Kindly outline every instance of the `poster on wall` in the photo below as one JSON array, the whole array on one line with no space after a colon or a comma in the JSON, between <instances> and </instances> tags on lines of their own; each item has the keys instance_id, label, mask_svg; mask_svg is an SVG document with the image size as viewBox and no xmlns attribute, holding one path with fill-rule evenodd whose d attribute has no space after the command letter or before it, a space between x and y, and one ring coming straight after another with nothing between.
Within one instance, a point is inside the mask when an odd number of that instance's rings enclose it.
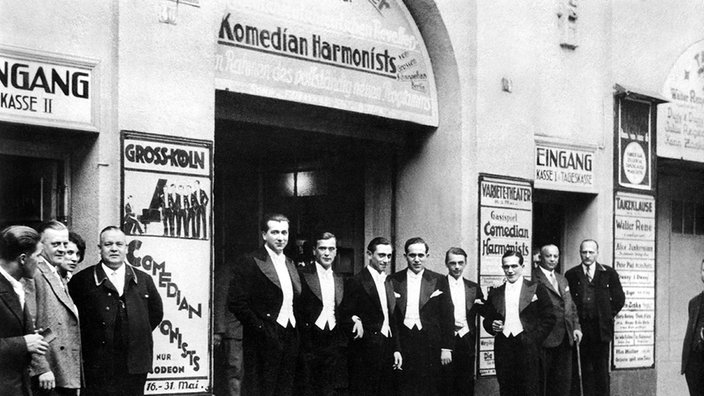
<instances>
[{"instance_id":1,"label":"poster on wall","mask_svg":"<svg viewBox=\"0 0 704 396\"><path fill-rule=\"evenodd\" d=\"M704 40L701 40L688 48L677 60L671 70L663 86L662 95L670 102L658 105L657 130L657 156L699 162L704 162L704 54Z\"/></svg>"},{"instance_id":2,"label":"poster on wall","mask_svg":"<svg viewBox=\"0 0 704 396\"><path fill-rule=\"evenodd\" d=\"M626 369L654 367L655 336L655 197L646 195L617 192L615 196L614 209L614 267L619 274L626 298L625 305L615 319L613 350L613 365L615 369Z\"/></svg>"},{"instance_id":3,"label":"poster on wall","mask_svg":"<svg viewBox=\"0 0 704 396\"><path fill-rule=\"evenodd\" d=\"M147 395L204 393L211 391L210 342L211 246L212 142L122 131L122 220L121 227L127 236L128 246L127 260L130 264L152 276L163 301L165 317L154 331L154 356L152 372L148 376L145 391Z\"/></svg>"},{"instance_id":4,"label":"poster on wall","mask_svg":"<svg viewBox=\"0 0 704 396\"><path fill-rule=\"evenodd\" d=\"M651 103L622 97L619 101L618 122L618 180L619 186L641 190L652 190L652 164L653 163L651 129L651 112L653 107Z\"/></svg>"},{"instance_id":5,"label":"poster on wall","mask_svg":"<svg viewBox=\"0 0 704 396\"><path fill-rule=\"evenodd\" d=\"M431 63L423 40L414 21L403 2L398 0L341 1L293 0L230 0L218 18L215 63L214 67L216 89L296 102L401 120L432 126L438 126L437 94Z\"/></svg>"},{"instance_id":6,"label":"poster on wall","mask_svg":"<svg viewBox=\"0 0 704 396\"><path fill-rule=\"evenodd\" d=\"M479 184L479 234L480 238L478 263L479 277L479 282L485 296L488 296L489 289L503 285L505 278L501 265L501 257L506 251L511 250L520 252L526 260L528 270L523 272L525 277L530 278L530 265L532 237L532 221L533 191L530 182L522 180L492 176L481 176ZM480 326L479 354L479 376L495 375L494 348L494 338Z\"/></svg>"}]
</instances>

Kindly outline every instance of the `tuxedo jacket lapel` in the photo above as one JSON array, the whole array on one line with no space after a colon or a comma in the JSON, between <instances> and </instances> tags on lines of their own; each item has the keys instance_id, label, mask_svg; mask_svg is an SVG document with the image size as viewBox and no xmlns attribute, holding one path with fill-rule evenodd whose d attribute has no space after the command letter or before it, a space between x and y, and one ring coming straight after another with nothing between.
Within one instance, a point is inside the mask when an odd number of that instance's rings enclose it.
<instances>
[{"instance_id":1,"label":"tuxedo jacket lapel","mask_svg":"<svg viewBox=\"0 0 704 396\"><path fill-rule=\"evenodd\" d=\"M397 301L401 314L401 318L405 318L407 304L408 292L407 277L407 273L408 269L403 270L403 276L401 276L398 282L398 286L399 288L398 293L400 296Z\"/></svg>"},{"instance_id":2,"label":"tuxedo jacket lapel","mask_svg":"<svg viewBox=\"0 0 704 396\"><path fill-rule=\"evenodd\" d=\"M294 295L300 295L302 289L301 284L300 278L297 270L293 261L286 257L286 264L292 283ZM273 262L272 265L273 268ZM279 286L280 288L280 283Z\"/></svg>"},{"instance_id":3,"label":"tuxedo jacket lapel","mask_svg":"<svg viewBox=\"0 0 704 396\"><path fill-rule=\"evenodd\" d=\"M377 290L373 279L368 269L365 268L362 277L362 285L367 294L372 297L376 307L381 311L380 297L377 292Z\"/></svg>"},{"instance_id":4,"label":"tuxedo jacket lapel","mask_svg":"<svg viewBox=\"0 0 704 396\"><path fill-rule=\"evenodd\" d=\"M258 257L253 257L258 267L263 274L281 290L281 284L275 269L273 262L265 250L266 258Z\"/></svg>"},{"instance_id":5,"label":"tuxedo jacket lapel","mask_svg":"<svg viewBox=\"0 0 704 396\"><path fill-rule=\"evenodd\" d=\"M506 285L505 283L497 289L496 296L493 300L494 308L499 315L504 318L506 314L505 307L505 301Z\"/></svg>"},{"instance_id":6,"label":"tuxedo jacket lapel","mask_svg":"<svg viewBox=\"0 0 704 396\"><path fill-rule=\"evenodd\" d=\"M470 287L470 285L467 280L463 278L464 287L465 293L465 298L466 310L469 312L473 306L474 302L476 298L476 291L475 289ZM448 290L449 292L449 287Z\"/></svg>"},{"instance_id":7,"label":"tuxedo jacket lapel","mask_svg":"<svg viewBox=\"0 0 704 396\"><path fill-rule=\"evenodd\" d=\"M336 307L340 305L343 297L344 287L344 281L342 277L341 276L337 274L333 274L334 283L335 289L335 303Z\"/></svg>"},{"instance_id":8,"label":"tuxedo jacket lapel","mask_svg":"<svg viewBox=\"0 0 704 396\"><path fill-rule=\"evenodd\" d=\"M523 280L519 302L519 312L521 312L531 303L537 287L537 284L529 285L527 281Z\"/></svg>"},{"instance_id":9,"label":"tuxedo jacket lapel","mask_svg":"<svg viewBox=\"0 0 704 396\"><path fill-rule=\"evenodd\" d=\"M424 270L423 276L421 280L420 294L419 301L419 312L429 300L431 296L435 289L436 283L436 279L431 278L428 272Z\"/></svg>"},{"instance_id":10,"label":"tuxedo jacket lapel","mask_svg":"<svg viewBox=\"0 0 704 396\"><path fill-rule=\"evenodd\" d=\"M322 303L322 294L321 287L317 272L317 267L313 272L304 272L303 275L305 279L307 284L311 290L311 291Z\"/></svg>"}]
</instances>

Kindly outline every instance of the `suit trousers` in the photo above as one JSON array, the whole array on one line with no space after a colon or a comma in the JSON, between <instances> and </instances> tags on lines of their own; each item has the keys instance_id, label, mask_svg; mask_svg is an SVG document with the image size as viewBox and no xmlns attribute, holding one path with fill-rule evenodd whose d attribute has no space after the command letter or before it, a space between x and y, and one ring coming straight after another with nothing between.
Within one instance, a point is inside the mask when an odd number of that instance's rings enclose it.
<instances>
[{"instance_id":1,"label":"suit trousers","mask_svg":"<svg viewBox=\"0 0 704 396\"><path fill-rule=\"evenodd\" d=\"M242 340L233 338L223 338L219 348L215 348L215 357L216 361L215 374L216 394L227 396L239 396L243 371L242 362Z\"/></svg>"},{"instance_id":2,"label":"suit trousers","mask_svg":"<svg viewBox=\"0 0 704 396\"><path fill-rule=\"evenodd\" d=\"M506 337L503 333L498 333L495 338L494 352L495 356L495 363L497 379L499 383L501 396L539 396L539 364L540 360L539 355L539 348L528 336L527 338L525 331L518 335Z\"/></svg>"},{"instance_id":3,"label":"suit trousers","mask_svg":"<svg viewBox=\"0 0 704 396\"><path fill-rule=\"evenodd\" d=\"M473 334L467 333L463 337L455 336L451 363L441 367L441 390L440 394L444 396L473 396L475 384L474 372L475 356L475 338Z\"/></svg>"},{"instance_id":4,"label":"suit trousers","mask_svg":"<svg viewBox=\"0 0 704 396\"><path fill-rule=\"evenodd\" d=\"M543 348L542 353L541 375L542 394L546 396L565 396L570 395L572 375L572 348L566 333L561 344L555 347L549 348Z\"/></svg>"},{"instance_id":5,"label":"suit trousers","mask_svg":"<svg viewBox=\"0 0 704 396\"><path fill-rule=\"evenodd\" d=\"M349 350L349 384L350 394L356 396L379 396L391 394L394 389L393 350L393 344L390 338L386 337L379 332L365 329L364 336L360 339L350 341Z\"/></svg>"},{"instance_id":6,"label":"suit trousers","mask_svg":"<svg viewBox=\"0 0 704 396\"><path fill-rule=\"evenodd\" d=\"M307 339L301 343L304 350L301 354L302 368L300 372L302 376L301 380L303 389L301 393L305 395L324 396L337 395L347 388L347 368L344 345L345 336L341 331L339 326L332 330L322 330L314 325L303 336Z\"/></svg>"},{"instance_id":7,"label":"suit trousers","mask_svg":"<svg viewBox=\"0 0 704 396\"><path fill-rule=\"evenodd\" d=\"M580 348L582 376L582 383L584 392L584 396L608 396L610 393L609 351L610 342L601 342L598 336L600 332L600 327L597 320L588 320L580 318L580 322L584 336L580 344ZM571 394L575 396L580 396L578 366L576 361L577 356L576 352L573 356L573 373L571 390Z\"/></svg>"},{"instance_id":8,"label":"suit trousers","mask_svg":"<svg viewBox=\"0 0 704 396\"><path fill-rule=\"evenodd\" d=\"M242 396L285 396L294 394L294 382L299 350L299 337L298 330L290 325L285 328L275 323L265 323L264 333L254 337L250 337L248 332L243 339L244 357L244 369L242 387Z\"/></svg>"},{"instance_id":9,"label":"suit trousers","mask_svg":"<svg viewBox=\"0 0 704 396\"><path fill-rule=\"evenodd\" d=\"M439 390L438 384L440 360L440 350L425 329L419 330L415 326L412 330L402 324L399 329L403 359L403 361L398 390L400 395L409 395L428 396L437 395Z\"/></svg>"},{"instance_id":10,"label":"suit trousers","mask_svg":"<svg viewBox=\"0 0 704 396\"><path fill-rule=\"evenodd\" d=\"M700 351L690 350L685 371L685 377L688 387L691 396L704 396L704 352Z\"/></svg>"}]
</instances>

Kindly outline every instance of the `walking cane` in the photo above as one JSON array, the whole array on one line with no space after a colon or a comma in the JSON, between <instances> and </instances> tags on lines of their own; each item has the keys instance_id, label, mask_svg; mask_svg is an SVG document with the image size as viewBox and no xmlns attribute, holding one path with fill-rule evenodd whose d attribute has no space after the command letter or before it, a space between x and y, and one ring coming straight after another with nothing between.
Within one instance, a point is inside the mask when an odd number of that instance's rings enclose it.
<instances>
[{"instance_id":1,"label":"walking cane","mask_svg":"<svg viewBox=\"0 0 704 396\"><path fill-rule=\"evenodd\" d=\"M582 372L581 363L580 346L580 342L578 341L575 343L577 354L578 376L579 380L580 396L584 396L583 385Z\"/></svg>"}]
</instances>

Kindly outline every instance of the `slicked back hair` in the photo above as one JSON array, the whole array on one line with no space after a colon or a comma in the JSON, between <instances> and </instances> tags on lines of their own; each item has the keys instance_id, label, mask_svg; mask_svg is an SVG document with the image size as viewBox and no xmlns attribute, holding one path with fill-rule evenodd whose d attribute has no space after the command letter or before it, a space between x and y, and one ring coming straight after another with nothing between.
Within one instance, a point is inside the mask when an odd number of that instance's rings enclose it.
<instances>
[{"instance_id":1,"label":"slicked back hair","mask_svg":"<svg viewBox=\"0 0 704 396\"><path fill-rule=\"evenodd\" d=\"M420 237L414 237L407 240L404 246L404 252L407 253L410 246L414 244L418 244L420 243L424 244L426 254L429 250L429 247L425 240Z\"/></svg>"},{"instance_id":2,"label":"slicked back hair","mask_svg":"<svg viewBox=\"0 0 704 396\"><path fill-rule=\"evenodd\" d=\"M523 265L524 261L523 255L519 252L514 250L509 250L505 252L502 257L502 262L504 258L511 257L518 257L520 266L521 265Z\"/></svg>"},{"instance_id":3,"label":"slicked back hair","mask_svg":"<svg viewBox=\"0 0 704 396\"><path fill-rule=\"evenodd\" d=\"M452 247L446 252L445 259L445 263L447 264L449 260L449 254L465 256L464 257L466 262L467 258L467 254L462 248L458 247Z\"/></svg>"},{"instance_id":4,"label":"slicked back hair","mask_svg":"<svg viewBox=\"0 0 704 396\"><path fill-rule=\"evenodd\" d=\"M268 223L269 221L286 222L290 224L290 222L288 218L284 215L279 213L268 213L264 215L260 224L260 230L263 232L267 232L269 228Z\"/></svg>"},{"instance_id":5,"label":"slicked back hair","mask_svg":"<svg viewBox=\"0 0 704 396\"><path fill-rule=\"evenodd\" d=\"M383 237L374 237L369 243L367 247L367 251L371 253L375 252L378 245L391 245L391 242L387 239Z\"/></svg>"},{"instance_id":6,"label":"slicked back hair","mask_svg":"<svg viewBox=\"0 0 704 396\"><path fill-rule=\"evenodd\" d=\"M12 261L22 254L30 254L36 251L38 242L40 241L40 236L38 232L30 227L19 225L15 225L4 228L0 233L0 258L7 261Z\"/></svg>"}]
</instances>

